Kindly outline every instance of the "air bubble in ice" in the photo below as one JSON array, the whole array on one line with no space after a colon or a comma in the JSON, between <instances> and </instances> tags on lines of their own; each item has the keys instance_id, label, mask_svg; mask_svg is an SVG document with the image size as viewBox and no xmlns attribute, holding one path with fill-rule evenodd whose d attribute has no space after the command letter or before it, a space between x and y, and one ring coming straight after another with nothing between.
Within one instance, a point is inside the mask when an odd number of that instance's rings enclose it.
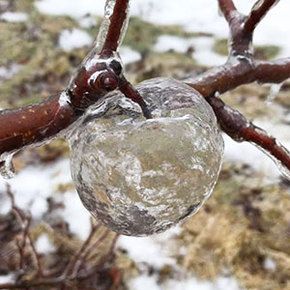
<instances>
[{"instance_id":1,"label":"air bubble in ice","mask_svg":"<svg viewBox=\"0 0 290 290\"><path fill-rule=\"evenodd\" d=\"M71 154L71 166L72 176L81 199L86 208L98 219L111 229L124 235L142 236L161 232L192 214L196 213L206 199L210 196L217 179L220 170L223 152L223 141L217 125L215 116L211 108L199 93L182 83L171 79L158 78L141 83L137 88L148 104L154 118L150 120L143 119L139 106L125 98L119 93L114 94L103 104L97 107L86 116L83 123L78 127L70 138Z\"/></svg>"}]
</instances>

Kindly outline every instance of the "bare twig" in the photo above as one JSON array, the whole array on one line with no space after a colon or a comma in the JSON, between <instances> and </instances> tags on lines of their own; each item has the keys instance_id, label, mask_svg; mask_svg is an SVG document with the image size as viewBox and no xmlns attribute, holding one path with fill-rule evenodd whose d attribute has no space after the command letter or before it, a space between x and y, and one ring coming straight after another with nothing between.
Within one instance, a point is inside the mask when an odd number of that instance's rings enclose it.
<instances>
[{"instance_id":1,"label":"bare twig","mask_svg":"<svg viewBox=\"0 0 290 290\"><path fill-rule=\"evenodd\" d=\"M76 266L76 265L81 258L85 250L87 249L91 242L97 230L99 229L100 225L101 224L95 224L97 225L92 224L91 232L79 250L71 260L64 271L64 275L71 275L71 274Z\"/></svg>"}]
</instances>

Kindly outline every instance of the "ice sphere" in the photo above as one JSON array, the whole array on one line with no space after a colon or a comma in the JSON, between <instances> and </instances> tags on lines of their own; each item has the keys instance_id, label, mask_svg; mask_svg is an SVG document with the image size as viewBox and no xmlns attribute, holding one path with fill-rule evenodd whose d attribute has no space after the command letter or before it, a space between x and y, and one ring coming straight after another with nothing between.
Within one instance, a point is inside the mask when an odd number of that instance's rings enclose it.
<instances>
[{"instance_id":1,"label":"ice sphere","mask_svg":"<svg viewBox=\"0 0 290 290\"><path fill-rule=\"evenodd\" d=\"M144 236L164 231L198 210L210 195L216 182L220 170L223 152L223 140L219 131L214 113L211 108L200 94L181 82L171 79L157 78L141 83L137 88L148 104L154 118L150 120L144 119L138 106L119 93L113 94L103 103L89 112L82 122L70 137L71 155L71 172L79 195L84 205L94 217L101 221L109 228L121 234L136 236Z\"/></svg>"}]
</instances>

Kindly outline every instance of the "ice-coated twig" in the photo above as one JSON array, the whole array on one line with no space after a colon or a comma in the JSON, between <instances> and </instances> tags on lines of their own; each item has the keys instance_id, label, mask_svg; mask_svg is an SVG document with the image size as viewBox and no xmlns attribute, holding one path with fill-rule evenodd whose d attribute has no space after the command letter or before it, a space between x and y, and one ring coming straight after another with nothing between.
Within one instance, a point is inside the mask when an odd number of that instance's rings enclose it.
<instances>
[{"instance_id":1,"label":"ice-coated twig","mask_svg":"<svg viewBox=\"0 0 290 290\"><path fill-rule=\"evenodd\" d=\"M129 0L107 0L106 14L99 37L99 42L83 63L72 80L67 90L57 96L51 98L40 104L15 110L5 110L0 113L0 155L15 151L28 145L46 140L55 136L61 131L68 127L80 117L88 107L105 98L108 92L119 88L125 95L138 103L141 107L146 117L150 117L146 104L133 86L124 78L121 63L116 52L126 29L128 14ZM241 85L257 81L263 83L279 83L290 77L290 57L272 62L266 62L255 60L253 55L252 42L254 29L264 16L278 1L270 0L257 1L248 17L238 12L232 0L218 0L220 8L229 24L230 30L230 48L228 61L224 65L209 71L192 80L187 80L188 84L200 92L206 99L214 97L216 92L221 94ZM257 134L252 134L250 140L248 131L244 131L246 135L244 139L258 144L271 153L276 152L275 148L281 145L272 143L273 151L266 143L260 142ZM287 167L286 154L282 154L279 159ZM96 47L101 43L102 47L99 51ZM257 142L254 142L255 137Z\"/></svg>"},{"instance_id":2,"label":"ice-coated twig","mask_svg":"<svg viewBox=\"0 0 290 290\"><path fill-rule=\"evenodd\" d=\"M252 46L253 33L257 25L261 20L278 1L270 0L261 0L256 2L248 16L242 15L235 7L232 0L218 0L219 6L230 27L230 38L229 57L227 62L223 65L206 72L194 79L187 80L187 83L202 94L207 100L214 110L222 130L236 141L246 141L255 144L263 151L268 153L280 167L285 168L281 172L289 174L290 170L290 152L272 137L249 121L239 112L226 105L219 97L223 93L233 89L241 85L251 83L256 81L260 83L280 83L290 77L290 58L287 58L274 61L259 61L254 58Z\"/></svg>"},{"instance_id":3,"label":"ice-coated twig","mask_svg":"<svg viewBox=\"0 0 290 290\"><path fill-rule=\"evenodd\" d=\"M207 99L209 103L213 109L216 115L222 130L235 141L240 142L246 141L255 144L259 148L270 156L279 167L281 171L288 179L290 170L290 152L282 145L278 143L274 137L270 136L267 132L250 122L237 110L230 107L223 102L218 96L214 96Z\"/></svg>"},{"instance_id":4,"label":"ice-coated twig","mask_svg":"<svg viewBox=\"0 0 290 290\"><path fill-rule=\"evenodd\" d=\"M29 106L14 110L5 110L0 113L0 165L4 166L4 160L8 153L12 153L28 145L35 144L45 141L55 136L68 127L83 115L85 111L88 107L105 98L108 93L118 88L121 76L123 76L123 72L121 62L116 52L122 38L125 32L128 20L129 0L108 0L106 4L106 15L97 42L92 50L78 69L76 74L72 79L67 89L61 93L46 100L39 104ZM141 97L136 100L141 106L143 110L146 106Z\"/></svg>"},{"instance_id":5,"label":"ice-coated twig","mask_svg":"<svg viewBox=\"0 0 290 290\"><path fill-rule=\"evenodd\" d=\"M125 77L122 77L120 81L119 88L119 89L126 97L139 104L145 117L148 119L152 118L151 113L148 108L147 105L142 97L138 91L134 87L130 82L129 83Z\"/></svg>"},{"instance_id":6,"label":"ice-coated twig","mask_svg":"<svg viewBox=\"0 0 290 290\"><path fill-rule=\"evenodd\" d=\"M249 15L246 20L244 25L244 29L245 33L253 33L256 27L260 22L263 19L273 6L277 4L280 0L258 0L253 7Z\"/></svg>"},{"instance_id":7,"label":"ice-coated twig","mask_svg":"<svg viewBox=\"0 0 290 290\"><path fill-rule=\"evenodd\" d=\"M113 23L115 25L108 25L107 33L106 33L101 54L106 54L106 52L117 51L118 48L124 36L125 32L127 28L129 17L129 4L130 0L122 0L118 1L114 0L107 0L105 12L105 17L104 22L108 21L108 24ZM106 26L106 24L103 25ZM99 37L102 38L102 36Z\"/></svg>"},{"instance_id":8,"label":"ice-coated twig","mask_svg":"<svg viewBox=\"0 0 290 290\"><path fill-rule=\"evenodd\" d=\"M232 0L218 0L220 9L228 23L230 23L233 18L233 14L237 12L236 8Z\"/></svg>"}]
</instances>

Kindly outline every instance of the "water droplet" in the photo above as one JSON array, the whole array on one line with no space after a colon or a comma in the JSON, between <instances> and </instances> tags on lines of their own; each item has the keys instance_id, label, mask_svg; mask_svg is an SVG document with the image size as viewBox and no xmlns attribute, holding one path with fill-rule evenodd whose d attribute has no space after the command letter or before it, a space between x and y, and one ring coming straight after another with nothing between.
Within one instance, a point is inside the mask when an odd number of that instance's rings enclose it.
<instances>
[{"instance_id":1,"label":"water droplet","mask_svg":"<svg viewBox=\"0 0 290 290\"><path fill-rule=\"evenodd\" d=\"M74 134L70 136L72 176L81 199L87 209L98 219L114 231L127 235L142 236L163 231L197 211L211 194L220 170L223 153L223 141L212 109L200 94L184 84L175 80L158 78L144 82L137 87L147 103L154 117L151 121L145 119L136 104L125 98L119 93L115 93L101 105L92 109L83 120L82 125L75 129Z\"/></svg>"}]
</instances>

